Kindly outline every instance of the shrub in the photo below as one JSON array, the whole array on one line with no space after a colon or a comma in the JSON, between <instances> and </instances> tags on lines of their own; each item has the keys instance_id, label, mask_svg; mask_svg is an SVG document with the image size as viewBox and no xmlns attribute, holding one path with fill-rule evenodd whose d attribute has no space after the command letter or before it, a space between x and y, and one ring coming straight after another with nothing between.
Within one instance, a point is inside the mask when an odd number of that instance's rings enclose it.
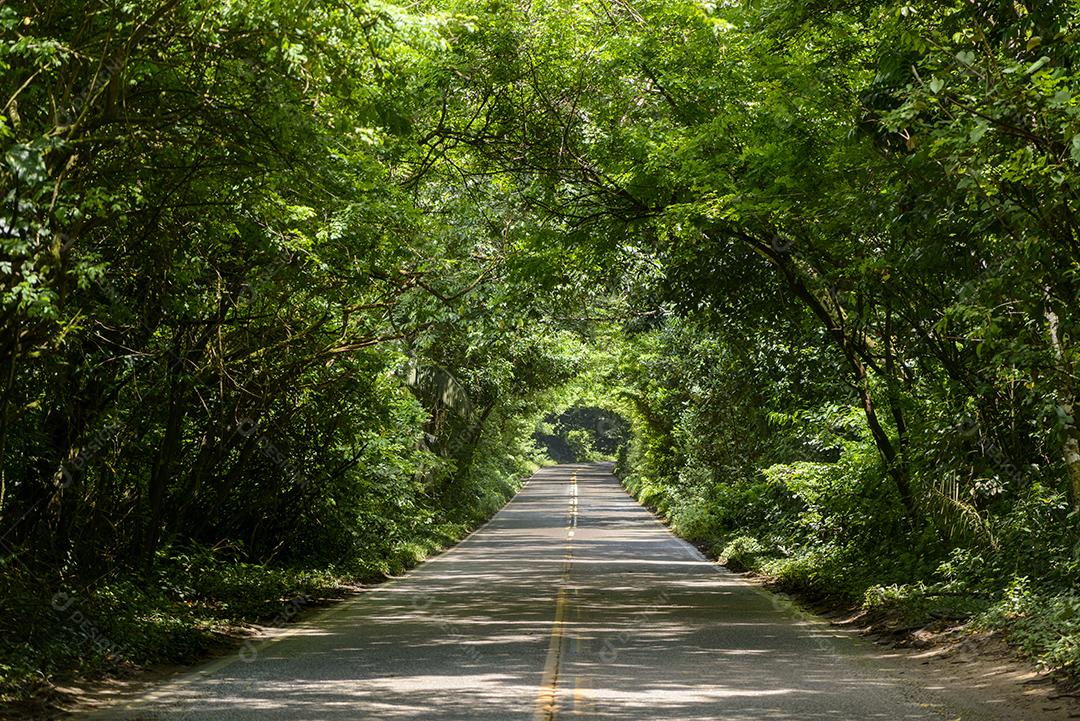
<instances>
[{"instance_id":1,"label":"shrub","mask_svg":"<svg viewBox=\"0 0 1080 721\"><path fill-rule=\"evenodd\" d=\"M734 571L758 570L762 556L766 554L766 548L755 538L748 536L737 536L726 543L718 555L719 562Z\"/></svg>"}]
</instances>

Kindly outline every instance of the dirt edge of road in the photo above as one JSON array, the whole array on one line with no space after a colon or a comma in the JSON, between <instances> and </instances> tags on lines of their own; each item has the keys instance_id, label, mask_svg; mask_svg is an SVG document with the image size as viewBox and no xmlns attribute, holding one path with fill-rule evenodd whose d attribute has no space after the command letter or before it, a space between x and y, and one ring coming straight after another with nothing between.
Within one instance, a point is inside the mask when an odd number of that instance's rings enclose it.
<instances>
[{"instance_id":1,"label":"dirt edge of road","mask_svg":"<svg viewBox=\"0 0 1080 721\"><path fill-rule=\"evenodd\" d=\"M773 590L767 577L747 572L731 573L745 582L785 598L804 611L829 622L834 628L866 638L877 647L879 657L894 660L910 670L910 679L923 686L956 689L973 697L991 696L1019 713L1018 721L1058 721L1064 719L1080 719L1080 691L1052 673L1039 670L1006 642L1000 633L973 632L963 623L936 622L922 628L895 630L886 618L874 618L856 609L823 606L795 596ZM54 686L54 694L37 702L0 707L0 717L6 721L57 720L95 711L137 696L200 665L240 653L246 645L289 634L291 630L330 608L392 581L393 577L378 582L341 588L342 594L313 602L283 626L234 626L223 632L220 644L209 653L188 663L154 665L107 677L77 679ZM647 509L660 521L671 528L654 509Z\"/></svg>"},{"instance_id":2,"label":"dirt edge of road","mask_svg":"<svg viewBox=\"0 0 1080 721\"><path fill-rule=\"evenodd\" d=\"M306 601L303 608L290 616L284 625L240 624L221 628L216 644L205 652L184 662L150 664L112 673L89 676L79 676L58 681L51 686L46 695L27 701L0 705L0 718L4 721L53 721L99 710L125 699L133 699L164 682L177 677L200 665L217 661L242 652L252 643L260 643L289 633L293 628L332 607L382 585L385 580L363 585L342 586L338 595Z\"/></svg>"},{"instance_id":3,"label":"dirt edge of road","mask_svg":"<svg viewBox=\"0 0 1080 721\"><path fill-rule=\"evenodd\" d=\"M901 662L921 678L920 685L930 688L946 686L957 689L973 697L989 695L1022 714L1017 721L1060 721L1064 719L1080 719L1080 689L1060 674L1041 670L1006 641L1000 632L973 631L966 622L935 622L922 627L897 629L888 617L872 617L861 609L835 606L776 590L767 576L746 571L733 571L725 568L733 575L758 588L786 599L804 612L823 619L836 628L867 639L880 649L879 657ZM680 538L667 519L654 508L641 504L674 535ZM708 548L687 541L707 559L721 566Z\"/></svg>"},{"instance_id":4,"label":"dirt edge of road","mask_svg":"<svg viewBox=\"0 0 1080 721\"><path fill-rule=\"evenodd\" d=\"M747 572L734 574L748 583L782 596L802 609L827 621L835 628L857 635L871 642L878 650L877 657L895 661L908 671L909 679L926 688L948 688L957 690L972 698L992 698L998 703L1016 711L1018 721L1058 721L1064 719L1080 719L1080 690L1058 674L1040 669L1006 641L1002 633L972 630L966 622L937 621L918 628L896 627L893 619L872 616L860 609L828 607L770 589L770 578Z\"/></svg>"},{"instance_id":5,"label":"dirt edge of road","mask_svg":"<svg viewBox=\"0 0 1080 721\"><path fill-rule=\"evenodd\" d=\"M184 662L150 664L112 673L68 678L58 681L51 686L46 695L27 701L0 704L0 721L58 721L96 712L116 704L134 700L164 683L177 678L200 666L213 663L242 652L252 644L265 642L290 634L294 629L334 607L395 580L395 575L340 587L337 594L323 598L311 599L283 618L286 622L280 625L239 624L222 628L217 644L203 653ZM487 526L499 511L455 542L428 556L416 565L421 565L453 549ZM529 483L527 478L519 491Z\"/></svg>"}]
</instances>

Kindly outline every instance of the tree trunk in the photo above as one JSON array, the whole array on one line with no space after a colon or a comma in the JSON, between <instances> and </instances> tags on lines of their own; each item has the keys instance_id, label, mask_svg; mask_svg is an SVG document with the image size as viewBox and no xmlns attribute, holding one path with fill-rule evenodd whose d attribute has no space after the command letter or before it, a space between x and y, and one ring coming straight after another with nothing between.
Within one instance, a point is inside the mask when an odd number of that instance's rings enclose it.
<instances>
[{"instance_id":1,"label":"tree trunk","mask_svg":"<svg viewBox=\"0 0 1080 721\"><path fill-rule=\"evenodd\" d=\"M177 371L173 371L173 377L165 429L161 445L152 468L149 483L141 553L144 572L152 571L161 529L163 503L167 483L172 474L173 466L180 450L182 426L186 413L184 406L185 400L181 382L177 375Z\"/></svg>"},{"instance_id":2,"label":"tree trunk","mask_svg":"<svg viewBox=\"0 0 1080 721\"><path fill-rule=\"evenodd\" d=\"M1061 410L1067 419L1063 430L1064 435L1062 454L1068 477L1070 500L1074 510L1080 511L1080 432L1075 419L1075 407L1076 389L1072 382L1073 372L1061 340L1059 317L1052 307L1050 290L1048 286L1045 290L1046 307L1045 314L1048 325L1048 336L1061 379L1059 389L1064 399L1061 405Z\"/></svg>"},{"instance_id":3,"label":"tree trunk","mask_svg":"<svg viewBox=\"0 0 1080 721\"><path fill-rule=\"evenodd\" d=\"M910 525L914 527L918 525L918 512L911 486L907 465L903 456L897 449L879 420L869 385L868 364L881 372L880 366L876 364L867 347L849 332L842 317L835 317L821 300L807 285L804 279L786 254L775 249L772 244L747 235L741 235L742 239L750 244L751 248L767 259L782 275L791 290L823 324L830 338L846 359L854 377L855 385L866 419L877 449L885 462L888 474L894 483ZM902 423L902 415L897 419Z\"/></svg>"}]
</instances>

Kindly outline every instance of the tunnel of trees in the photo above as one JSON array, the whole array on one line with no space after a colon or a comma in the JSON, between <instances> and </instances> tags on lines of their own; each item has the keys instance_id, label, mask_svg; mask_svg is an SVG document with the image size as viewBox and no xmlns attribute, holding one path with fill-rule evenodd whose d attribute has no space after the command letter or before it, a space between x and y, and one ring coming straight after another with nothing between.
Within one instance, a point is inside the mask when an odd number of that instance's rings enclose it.
<instances>
[{"instance_id":1,"label":"tunnel of trees","mask_svg":"<svg viewBox=\"0 0 1080 721\"><path fill-rule=\"evenodd\" d=\"M547 457L557 463L576 463L602 461L613 461L625 457L630 437L630 426L628 420L619 412L599 407L577 404L558 414L550 413L543 419L534 435L534 440Z\"/></svg>"},{"instance_id":2,"label":"tunnel of trees","mask_svg":"<svg viewBox=\"0 0 1080 721\"><path fill-rule=\"evenodd\" d=\"M0 585L0 696L24 699L71 669L114 668L198 653L230 622L280 618L283 602L324 597L345 583L400 571L486 519L546 457L535 439L551 435L612 460L631 492L729 565L758 571L806 597L920 618L966 619L1008 632L1027 653L1067 673L1080 667L1080 428L1077 424L1080 144L1080 8L1062 0L695 1L653 0L435 2L14 0L0 4ZM611 448L576 433L599 408L629 426ZM72 629L75 611L99 632Z\"/></svg>"}]
</instances>

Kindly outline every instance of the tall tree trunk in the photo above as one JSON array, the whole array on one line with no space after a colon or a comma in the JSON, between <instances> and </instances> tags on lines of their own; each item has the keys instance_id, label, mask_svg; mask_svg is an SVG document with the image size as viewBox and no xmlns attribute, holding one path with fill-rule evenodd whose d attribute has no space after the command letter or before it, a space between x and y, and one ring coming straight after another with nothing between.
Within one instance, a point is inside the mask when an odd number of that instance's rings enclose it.
<instances>
[{"instance_id":1,"label":"tall tree trunk","mask_svg":"<svg viewBox=\"0 0 1080 721\"><path fill-rule=\"evenodd\" d=\"M880 422L869 385L868 365L881 373L881 369L872 356L864 341L855 335L845 323L842 315L834 316L827 306L808 286L802 273L798 270L789 254L776 248L774 244L742 233L740 238L766 259L781 273L789 288L822 323L834 345L841 351L851 370L865 417L876 447L886 464L888 474L894 483L910 525L914 527L919 525L918 511L912 490L906 461ZM900 414L897 419L902 423L904 418Z\"/></svg>"},{"instance_id":2,"label":"tall tree trunk","mask_svg":"<svg viewBox=\"0 0 1080 721\"><path fill-rule=\"evenodd\" d=\"M1066 418L1063 432L1064 436L1062 448L1062 454L1068 477L1070 500L1074 509L1080 512L1080 432L1075 419L1075 407L1076 389L1072 380L1073 371L1061 339L1060 330L1060 319L1052 307L1050 290L1048 286L1045 290L1046 307L1045 314L1048 325L1048 335L1061 380L1059 387L1062 397L1061 409Z\"/></svg>"},{"instance_id":3,"label":"tall tree trunk","mask_svg":"<svg viewBox=\"0 0 1080 721\"><path fill-rule=\"evenodd\" d=\"M6 452L8 432L8 411L10 404L11 393L14 387L20 350L17 331L13 334L12 347L8 367L4 369L3 391L0 395L0 521L3 517L6 495L6 486L7 470L3 460L6 456Z\"/></svg>"},{"instance_id":4,"label":"tall tree trunk","mask_svg":"<svg viewBox=\"0 0 1080 721\"><path fill-rule=\"evenodd\" d=\"M143 568L146 573L152 570L158 542L160 537L165 490L180 450L183 421L186 415L184 404L186 399L177 370L172 370L172 384L163 439L151 471L147 496L141 552Z\"/></svg>"}]
</instances>

